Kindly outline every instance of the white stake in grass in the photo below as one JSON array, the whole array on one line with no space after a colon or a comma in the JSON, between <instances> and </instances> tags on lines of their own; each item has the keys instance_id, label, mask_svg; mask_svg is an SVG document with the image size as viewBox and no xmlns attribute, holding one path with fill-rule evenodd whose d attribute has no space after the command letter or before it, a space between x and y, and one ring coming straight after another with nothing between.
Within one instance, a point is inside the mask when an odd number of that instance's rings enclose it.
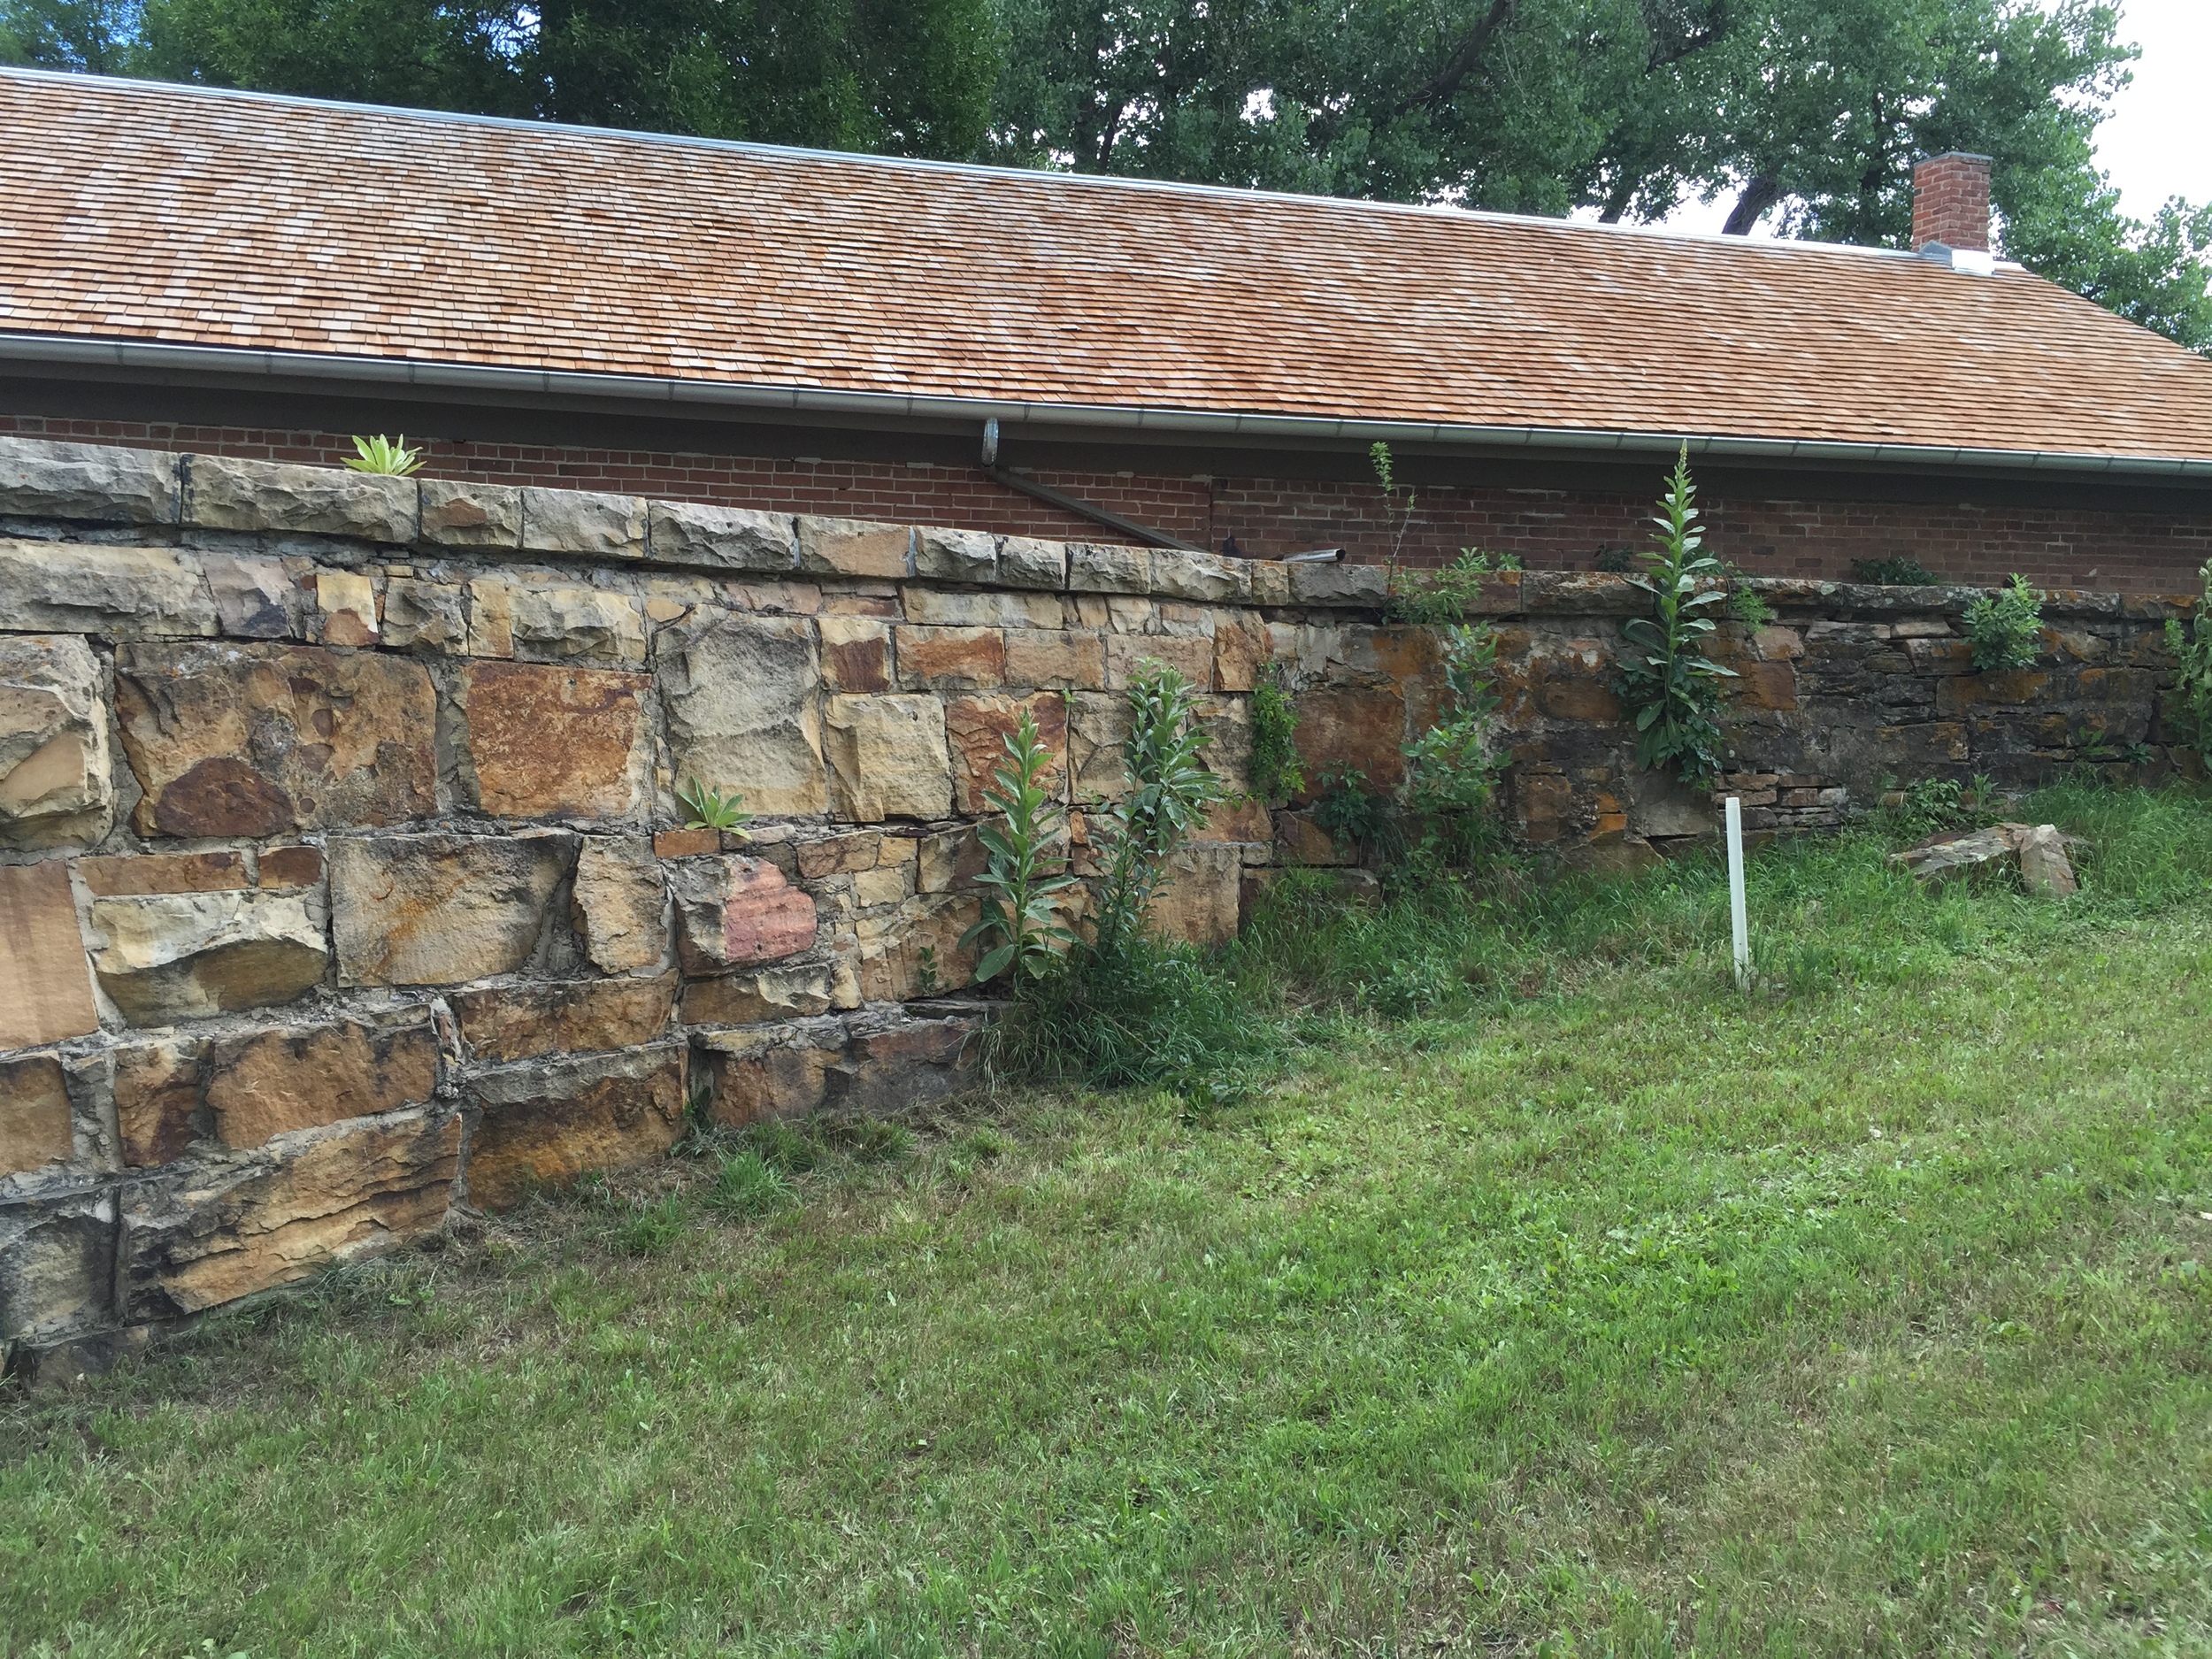
<instances>
[{"instance_id":1,"label":"white stake in grass","mask_svg":"<svg viewBox=\"0 0 2212 1659\"><path fill-rule=\"evenodd\" d=\"M1732 931L1734 971L1739 989L1748 990L1750 972L1741 808L1740 797L1732 795L1725 798L1724 815Z\"/></svg>"}]
</instances>

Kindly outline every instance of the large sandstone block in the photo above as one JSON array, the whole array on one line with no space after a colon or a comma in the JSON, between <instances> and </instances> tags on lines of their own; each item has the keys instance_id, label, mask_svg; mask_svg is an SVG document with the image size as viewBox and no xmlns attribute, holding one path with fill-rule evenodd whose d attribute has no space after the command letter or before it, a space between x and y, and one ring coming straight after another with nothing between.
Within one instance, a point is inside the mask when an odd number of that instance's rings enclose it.
<instances>
[{"instance_id":1,"label":"large sandstone block","mask_svg":"<svg viewBox=\"0 0 2212 1659\"><path fill-rule=\"evenodd\" d=\"M977 953L973 947L963 949L958 941L981 916L981 898L973 892L925 894L909 900L889 914L860 918L855 926L859 953L856 965L862 997L867 1002L892 1002L964 987L973 981Z\"/></svg>"},{"instance_id":2,"label":"large sandstone block","mask_svg":"<svg viewBox=\"0 0 2212 1659\"><path fill-rule=\"evenodd\" d=\"M985 585L995 580L997 565L997 541L992 535L977 531L926 526L918 530L915 554L915 573L921 578Z\"/></svg>"},{"instance_id":3,"label":"large sandstone block","mask_svg":"<svg viewBox=\"0 0 2212 1659\"><path fill-rule=\"evenodd\" d=\"M0 541L0 614L14 630L104 634L119 640L210 636L217 632L217 610L198 564L188 556L161 549L67 543Z\"/></svg>"},{"instance_id":4,"label":"large sandstone block","mask_svg":"<svg viewBox=\"0 0 2212 1659\"><path fill-rule=\"evenodd\" d=\"M464 585L395 577L387 586L380 626L381 642L388 647L443 655L463 655L468 648L468 619Z\"/></svg>"},{"instance_id":5,"label":"large sandstone block","mask_svg":"<svg viewBox=\"0 0 2212 1659\"><path fill-rule=\"evenodd\" d=\"M1298 723L1294 737L1311 795L1319 793L1325 773L1361 771L1377 788L1394 789L1404 776L1405 711L1402 695L1394 688L1323 686L1297 697Z\"/></svg>"},{"instance_id":6,"label":"large sandstone block","mask_svg":"<svg viewBox=\"0 0 2212 1659\"><path fill-rule=\"evenodd\" d=\"M324 905L314 889L278 892L216 891L143 895L94 899L90 915L93 968L103 987L132 1025L157 1025L294 1001L322 982L327 964Z\"/></svg>"},{"instance_id":7,"label":"large sandstone block","mask_svg":"<svg viewBox=\"0 0 2212 1659\"><path fill-rule=\"evenodd\" d=\"M684 989L680 1014L686 1026L745 1025L822 1015L839 1003L835 972L827 964L808 964L691 981Z\"/></svg>"},{"instance_id":8,"label":"large sandstone block","mask_svg":"<svg viewBox=\"0 0 2212 1659\"><path fill-rule=\"evenodd\" d=\"M798 547L791 516L694 503L657 501L650 503L649 517L649 546L654 559L703 568L780 573L798 568Z\"/></svg>"},{"instance_id":9,"label":"large sandstone block","mask_svg":"<svg viewBox=\"0 0 2212 1659\"><path fill-rule=\"evenodd\" d=\"M73 1156L73 1118L66 1077L59 1060L47 1055L0 1062L0 1177L37 1170Z\"/></svg>"},{"instance_id":10,"label":"large sandstone block","mask_svg":"<svg viewBox=\"0 0 2212 1659\"><path fill-rule=\"evenodd\" d=\"M769 1118L795 1116L817 1110L884 1116L945 1098L972 1083L977 1057L973 1038L981 1027L980 1015L972 1012L935 1018L913 1018L898 1010L872 1011L849 1018L810 1021L774 1034L750 1033L716 1033L703 1041L701 1058L712 1072L712 1118L725 1126L738 1127Z\"/></svg>"},{"instance_id":11,"label":"large sandstone block","mask_svg":"<svg viewBox=\"0 0 2212 1659\"><path fill-rule=\"evenodd\" d=\"M1240 854L1236 845L1218 842L1189 842L1172 856L1149 907L1152 924L1163 937L1201 946L1224 945L1237 937L1242 869Z\"/></svg>"},{"instance_id":12,"label":"large sandstone block","mask_svg":"<svg viewBox=\"0 0 2212 1659\"><path fill-rule=\"evenodd\" d=\"M682 1044L667 1044L620 1054L530 1064L477 1075L469 1090L482 1114L472 1141L466 1172L470 1202L493 1210L511 1206L538 1187L562 1185L589 1171L627 1167L664 1156L683 1133L686 1097L686 1050Z\"/></svg>"},{"instance_id":13,"label":"large sandstone block","mask_svg":"<svg viewBox=\"0 0 2212 1659\"><path fill-rule=\"evenodd\" d=\"M374 647L380 641L380 611L376 586L369 577L352 572L326 569L318 572L312 580L317 616L315 638L326 645L356 648Z\"/></svg>"},{"instance_id":14,"label":"large sandstone block","mask_svg":"<svg viewBox=\"0 0 2212 1659\"><path fill-rule=\"evenodd\" d=\"M0 436L0 514L16 517L145 524L175 524L178 518L178 457L144 449Z\"/></svg>"},{"instance_id":15,"label":"large sandstone block","mask_svg":"<svg viewBox=\"0 0 2212 1659\"><path fill-rule=\"evenodd\" d=\"M609 671L484 660L471 661L461 673L461 695L467 725L467 742L482 810L502 817L621 817L634 811L644 801L651 759L645 711L650 676Z\"/></svg>"},{"instance_id":16,"label":"large sandstone block","mask_svg":"<svg viewBox=\"0 0 2212 1659\"><path fill-rule=\"evenodd\" d=\"M41 1046L93 1033L100 1029L88 968L66 871L58 860L32 864L0 866L0 1050Z\"/></svg>"},{"instance_id":17,"label":"large sandstone block","mask_svg":"<svg viewBox=\"0 0 2212 1659\"><path fill-rule=\"evenodd\" d=\"M1004 634L1004 680L1013 686L1039 688L1098 689L1105 685L1104 637L1097 634L1080 630L1007 629Z\"/></svg>"},{"instance_id":18,"label":"large sandstone block","mask_svg":"<svg viewBox=\"0 0 2212 1659\"><path fill-rule=\"evenodd\" d=\"M606 974L631 974L660 966L668 949L667 889L650 836L640 835L587 836L580 851L572 890L572 923L593 966Z\"/></svg>"},{"instance_id":19,"label":"large sandstone block","mask_svg":"<svg viewBox=\"0 0 2212 1659\"><path fill-rule=\"evenodd\" d=\"M443 547L516 549L520 548L523 517L520 489L476 481L420 480L420 532L423 541Z\"/></svg>"},{"instance_id":20,"label":"large sandstone block","mask_svg":"<svg viewBox=\"0 0 2212 1659\"><path fill-rule=\"evenodd\" d=\"M478 1063L513 1063L561 1052L615 1050L649 1044L665 1035L680 980L672 972L653 979L599 979L506 987L457 993L449 1002L461 1034Z\"/></svg>"},{"instance_id":21,"label":"large sandstone block","mask_svg":"<svg viewBox=\"0 0 2212 1659\"><path fill-rule=\"evenodd\" d=\"M1056 591L1066 587L1068 554L1067 545L1064 542L1021 537L1005 537L1000 541L997 580L1006 587Z\"/></svg>"},{"instance_id":22,"label":"large sandstone block","mask_svg":"<svg viewBox=\"0 0 2212 1659\"><path fill-rule=\"evenodd\" d=\"M116 1254L116 1215L113 1199L106 1193L89 1190L0 1203L0 1341L43 1342L106 1324L111 1320Z\"/></svg>"},{"instance_id":23,"label":"large sandstone block","mask_svg":"<svg viewBox=\"0 0 2212 1659\"><path fill-rule=\"evenodd\" d=\"M1045 787L1056 798L1064 793L1068 750L1067 701L1056 692L1041 692L1024 699L1002 695L953 698L945 707L945 723L954 757L954 803L963 815L979 815L989 810L983 800L999 769L1013 767L1007 745L1026 710L1035 722L1040 742L1052 754L1052 764Z\"/></svg>"},{"instance_id":24,"label":"large sandstone block","mask_svg":"<svg viewBox=\"0 0 2212 1659\"><path fill-rule=\"evenodd\" d=\"M514 590L508 633L514 657L541 662L588 662L617 666L642 667L647 655L643 618L637 601L627 595L589 588L529 588Z\"/></svg>"},{"instance_id":25,"label":"large sandstone block","mask_svg":"<svg viewBox=\"0 0 2212 1659\"><path fill-rule=\"evenodd\" d=\"M801 1116L819 1110L825 1102L829 1070L842 1048L846 1036L841 1021L828 1020L770 1034L758 1032L710 1033L702 1038L698 1059L710 1073L711 1120L725 1128L740 1128L769 1118Z\"/></svg>"},{"instance_id":26,"label":"large sandstone block","mask_svg":"<svg viewBox=\"0 0 2212 1659\"><path fill-rule=\"evenodd\" d=\"M179 1317L301 1279L333 1263L364 1258L439 1229L451 1202L462 1143L461 1116L451 1110L429 1108L299 1136L245 1162L184 1170L124 1190L120 1269L124 1317L134 1322Z\"/></svg>"},{"instance_id":27,"label":"large sandstone block","mask_svg":"<svg viewBox=\"0 0 2212 1659\"><path fill-rule=\"evenodd\" d=\"M102 839L111 826L114 802L101 666L84 640L72 636L0 636L0 846L31 849L89 844Z\"/></svg>"},{"instance_id":28,"label":"large sandstone block","mask_svg":"<svg viewBox=\"0 0 2212 1659\"><path fill-rule=\"evenodd\" d=\"M797 519L798 569L808 574L896 580L910 574L913 536L909 526L803 515Z\"/></svg>"},{"instance_id":29,"label":"large sandstone block","mask_svg":"<svg viewBox=\"0 0 2212 1659\"><path fill-rule=\"evenodd\" d=\"M236 850L209 853L128 855L79 858L73 864L88 892L97 899L142 895L242 891L252 886L243 855ZM296 853L313 849L290 849L271 853L273 861L282 853Z\"/></svg>"},{"instance_id":30,"label":"large sandstone block","mask_svg":"<svg viewBox=\"0 0 2212 1659\"><path fill-rule=\"evenodd\" d=\"M803 619L708 612L704 619L662 636L660 680L676 778L741 794L747 810L769 815L820 813L827 807L827 775L822 752L818 659L811 630Z\"/></svg>"},{"instance_id":31,"label":"large sandstone block","mask_svg":"<svg viewBox=\"0 0 2212 1659\"><path fill-rule=\"evenodd\" d=\"M1110 688L1125 688L1147 664L1158 663L1175 671L1192 687L1202 692L1210 688L1213 679L1215 647L1211 637L1174 637L1160 635L1111 634L1106 640L1106 685Z\"/></svg>"},{"instance_id":32,"label":"large sandstone block","mask_svg":"<svg viewBox=\"0 0 2212 1659\"><path fill-rule=\"evenodd\" d=\"M277 558L210 552L200 557L214 603L221 634L231 638L279 640L305 637L306 596Z\"/></svg>"},{"instance_id":33,"label":"large sandstone block","mask_svg":"<svg viewBox=\"0 0 2212 1659\"><path fill-rule=\"evenodd\" d=\"M1388 600L1388 572L1384 566L1344 563L1303 562L1286 565L1291 601L1300 603L1363 609L1381 609Z\"/></svg>"},{"instance_id":34,"label":"large sandstone block","mask_svg":"<svg viewBox=\"0 0 2212 1659\"><path fill-rule=\"evenodd\" d=\"M900 687L908 690L972 690L996 687L1005 680L1006 662L1003 634L995 627L899 626L895 631L896 665Z\"/></svg>"},{"instance_id":35,"label":"large sandstone block","mask_svg":"<svg viewBox=\"0 0 2212 1659\"><path fill-rule=\"evenodd\" d=\"M194 1138L201 1132L203 1041L166 1038L117 1048L114 1056L114 1097L122 1162L130 1168L150 1168L170 1164L183 1156Z\"/></svg>"},{"instance_id":36,"label":"large sandstone block","mask_svg":"<svg viewBox=\"0 0 2212 1659\"><path fill-rule=\"evenodd\" d=\"M1089 594L1144 595L1150 590L1153 553L1141 548L1083 543L1070 546L1068 587L1072 591Z\"/></svg>"},{"instance_id":37,"label":"large sandstone block","mask_svg":"<svg viewBox=\"0 0 2212 1659\"><path fill-rule=\"evenodd\" d=\"M431 1102L438 1083L439 1044L428 1011L416 1009L381 1023L347 1019L300 1027L280 1027L211 1040L205 1046L205 1100L217 1139L235 1148L254 1148L280 1135L354 1118L381 1115Z\"/></svg>"},{"instance_id":38,"label":"large sandstone block","mask_svg":"<svg viewBox=\"0 0 2212 1659\"><path fill-rule=\"evenodd\" d=\"M519 971L553 945L554 896L574 868L580 838L563 832L537 832L510 838L476 838L442 833L336 840L329 846L330 896L340 982L343 986L455 984Z\"/></svg>"},{"instance_id":39,"label":"large sandstone block","mask_svg":"<svg viewBox=\"0 0 2212 1659\"><path fill-rule=\"evenodd\" d=\"M817 938L817 912L812 897L789 887L781 869L765 861L726 855L676 861L668 865L674 901L680 962L687 974L714 974L736 967L779 960L812 949Z\"/></svg>"},{"instance_id":40,"label":"large sandstone block","mask_svg":"<svg viewBox=\"0 0 2212 1659\"><path fill-rule=\"evenodd\" d=\"M910 584L902 589L904 613L909 623L937 626L1049 629L1064 626L1065 610L1057 594L1002 591L949 592Z\"/></svg>"},{"instance_id":41,"label":"large sandstone block","mask_svg":"<svg viewBox=\"0 0 2212 1659\"><path fill-rule=\"evenodd\" d=\"M1169 549L1155 551L1151 567L1151 591L1158 595L1205 603L1241 603L1249 598L1251 587L1248 566L1243 561Z\"/></svg>"},{"instance_id":42,"label":"large sandstone block","mask_svg":"<svg viewBox=\"0 0 2212 1659\"><path fill-rule=\"evenodd\" d=\"M125 645L117 655L117 705L126 755L144 794L133 818L140 833L195 837L264 837L294 830L375 826L432 815L435 810L435 695L428 672L419 663L379 654L311 647L226 644Z\"/></svg>"},{"instance_id":43,"label":"large sandstone block","mask_svg":"<svg viewBox=\"0 0 2212 1659\"><path fill-rule=\"evenodd\" d=\"M342 535L394 544L411 543L416 533L419 497L414 479L207 455L191 457L185 497L185 523L203 528Z\"/></svg>"},{"instance_id":44,"label":"large sandstone block","mask_svg":"<svg viewBox=\"0 0 2212 1659\"><path fill-rule=\"evenodd\" d=\"M1119 800L1129 790L1124 752L1132 726L1127 695L1118 692L1087 692L1073 695L1069 719L1069 752L1072 771L1071 787L1073 802L1088 804Z\"/></svg>"},{"instance_id":45,"label":"large sandstone block","mask_svg":"<svg viewBox=\"0 0 2212 1659\"><path fill-rule=\"evenodd\" d=\"M646 503L636 496L574 490L526 488L522 490L524 547L532 549L628 559L641 557L645 552Z\"/></svg>"},{"instance_id":46,"label":"large sandstone block","mask_svg":"<svg viewBox=\"0 0 2212 1659\"><path fill-rule=\"evenodd\" d=\"M894 818L926 819L946 818L950 812L951 786L943 704L930 695L831 696L826 703L825 748L831 764L833 806L841 818L870 824Z\"/></svg>"},{"instance_id":47,"label":"large sandstone block","mask_svg":"<svg viewBox=\"0 0 2212 1659\"><path fill-rule=\"evenodd\" d=\"M825 686L830 690L855 694L887 692L892 689L892 630L889 623L872 618L824 616L818 620Z\"/></svg>"},{"instance_id":48,"label":"large sandstone block","mask_svg":"<svg viewBox=\"0 0 2212 1659\"><path fill-rule=\"evenodd\" d=\"M1213 688L1224 692L1251 691L1259 682L1272 657L1272 642L1265 625L1249 611L1222 614L1213 636Z\"/></svg>"}]
</instances>

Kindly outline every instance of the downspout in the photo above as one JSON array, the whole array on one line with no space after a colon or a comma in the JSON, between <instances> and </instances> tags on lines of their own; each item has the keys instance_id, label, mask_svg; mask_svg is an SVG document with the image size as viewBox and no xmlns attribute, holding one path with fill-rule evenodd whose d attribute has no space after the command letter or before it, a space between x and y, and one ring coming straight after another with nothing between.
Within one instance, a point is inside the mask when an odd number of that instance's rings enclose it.
<instances>
[{"instance_id":1,"label":"downspout","mask_svg":"<svg viewBox=\"0 0 2212 1659\"><path fill-rule=\"evenodd\" d=\"M986 475L998 484L1115 530L1142 546L1203 554L1209 550L1039 482L998 465L999 422L994 416L984 422L981 458Z\"/></svg>"}]
</instances>

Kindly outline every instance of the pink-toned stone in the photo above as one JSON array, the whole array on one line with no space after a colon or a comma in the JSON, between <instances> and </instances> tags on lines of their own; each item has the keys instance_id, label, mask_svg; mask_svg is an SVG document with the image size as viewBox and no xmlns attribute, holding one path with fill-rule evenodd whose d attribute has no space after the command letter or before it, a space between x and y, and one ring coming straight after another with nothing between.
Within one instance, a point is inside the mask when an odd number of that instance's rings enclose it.
<instances>
[{"instance_id":1,"label":"pink-toned stone","mask_svg":"<svg viewBox=\"0 0 2212 1659\"><path fill-rule=\"evenodd\" d=\"M728 855L681 860L668 866L675 896L680 960L686 973L711 974L738 966L779 960L813 948L817 934L816 906L810 895L789 887L781 870L769 862Z\"/></svg>"}]
</instances>

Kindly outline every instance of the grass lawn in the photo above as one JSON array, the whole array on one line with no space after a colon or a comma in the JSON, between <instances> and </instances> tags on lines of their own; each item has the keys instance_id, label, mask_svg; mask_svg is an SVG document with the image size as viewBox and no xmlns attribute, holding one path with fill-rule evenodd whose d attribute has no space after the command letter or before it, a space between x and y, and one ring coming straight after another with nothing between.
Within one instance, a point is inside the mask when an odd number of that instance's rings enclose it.
<instances>
[{"instance_id":1,"label":"grass lawn","mask_svg":"<svg viewBox=\"0 0 2212 1659\"><path fill-rule=\"evenodd\" d=\"M1764 984L1747 1002L1728 989L1721 888L1703 868L1342 922L1294 918L1256 939L1234 964L1246 995L1301 1046L1248 1094L1010 1092L912 1133L765 1138L769 1164L698 1158L529 1207L473 1240L334 1278L317 1299L223 1319L72 1395L0 1399L0 1655L1201 1654L2212 1652L2212 802L2169 794L2041 803L2098 839L2084 895L2063 905L1989 886L1927 897L1886 872L1873 837L1766 853L1754 865Z\"/></svg>"}]
</instances>

